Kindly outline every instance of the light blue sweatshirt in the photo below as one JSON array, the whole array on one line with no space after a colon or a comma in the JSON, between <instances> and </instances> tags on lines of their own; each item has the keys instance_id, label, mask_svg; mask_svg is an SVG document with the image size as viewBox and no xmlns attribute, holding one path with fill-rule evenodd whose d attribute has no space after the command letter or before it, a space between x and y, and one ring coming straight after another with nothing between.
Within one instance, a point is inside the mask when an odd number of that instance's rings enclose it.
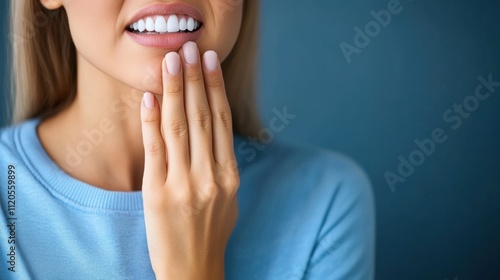
<instances>
[{"instance_id":1,"label":"light blue sweatshirt","mask_svg":"<svg viewBox=\"0 0 500 280\"><path fill-rule=\"evenodd\" d=\"M226 250L226 279L242 280L349 279L374 279L375 220L373 198L370 183L362 169L351 160L337 153L307 146L289 145L278 140L258 145L249 139L235 135L235 152L238 161L241 183L238 192L239 218ZM32 119L21 124L0 130L0 253L0 279L141 279L155 279L148 254L141 192L114 192L95 187L71 177L57 166L43 149L36 132L39 119Z\"/></svg>"}]
</instances>

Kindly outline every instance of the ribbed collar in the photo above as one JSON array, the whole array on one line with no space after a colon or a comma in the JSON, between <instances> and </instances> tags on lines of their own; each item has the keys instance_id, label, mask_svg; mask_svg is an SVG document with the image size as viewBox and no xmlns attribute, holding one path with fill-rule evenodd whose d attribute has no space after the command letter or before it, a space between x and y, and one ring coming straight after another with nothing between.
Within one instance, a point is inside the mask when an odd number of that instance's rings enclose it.
<instances>
[{"instance_id":1,"label":"ribbed collar","mask_svg":"<svg viewBox=\"0 0 500 280\"><path fill-rule=\"evenodd\" d=\"M143 208L142 191L122 192L105 190L91 185L76 179L72 177L61 169L49 156L44 149L37 134L37 128L40 122L40 118L35 118L27 121L17 127L14 137L15 144L18 151L27 167L41 183L46 188L56 197L64 202L90 211L132 212L142 212ZM235 150L245 139L244 137L234 134L234 146ZM235 152L239 167L244 161L241 154Z\"/></svg>"}]
</instances>

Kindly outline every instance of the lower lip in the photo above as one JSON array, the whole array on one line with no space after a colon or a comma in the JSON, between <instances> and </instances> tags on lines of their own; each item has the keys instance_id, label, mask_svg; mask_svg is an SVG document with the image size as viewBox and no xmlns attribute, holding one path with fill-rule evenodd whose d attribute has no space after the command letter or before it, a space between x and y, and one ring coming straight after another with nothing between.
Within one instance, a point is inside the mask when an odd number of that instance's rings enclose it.
<instances>
[{"instance_id":1,"label":"lower lip","mask_svg":"<svg viewBox=\"0 0 500 280\"><path fill-rule=\"evenodd\" d=\"M127 30L125 32L137 43L143 46L152 48L173 49L178 49L183 46L186 42L191 41L196 41L201 35L203 27L198 30L194 32L186 33L157 34L140 34L131 32Z\"/></svg>"}]
</instances>

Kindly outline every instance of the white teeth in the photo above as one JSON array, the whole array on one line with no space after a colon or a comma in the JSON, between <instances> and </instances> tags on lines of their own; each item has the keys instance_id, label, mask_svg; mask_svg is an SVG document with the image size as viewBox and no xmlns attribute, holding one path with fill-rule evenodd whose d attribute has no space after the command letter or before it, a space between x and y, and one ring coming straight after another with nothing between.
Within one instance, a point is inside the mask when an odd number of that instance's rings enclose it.
<instances>
[{"instance_id":1,"label":"white teeth","mask_svg":"<svg viewBox=\"0 0 500 280\"><path fill-rule=\"evenodd\" d=\"M167 23L164 17L160 16L159 15L156 19L155 24L155 31L159 33L162 33L167 32Z\"/></svg>"},{"instance_id":2,"label":"white teeth","mask_svg":"<svg viewBox=\"0 0 500 280\"><path fill-rule=\"evenodd\" d=\"M159 16L147 17L131 24L129 27L132 30L140 32L172 33L183 32L187 31L191 32L198 29L202 25L193 18L181 15L171 15L169 16Z\"/></svg>"},{"instance_id":3,"label":"white teeth","mask_svg":"<svg viewBox=\"0 0 500 280\"><path fill-rule=\"evenodd\" d=\"M191 17L190 16L187 22L187 28L189 31L193 31L195 27L194 26L194 19Z\"/></svg>"},{"instance_id":4,"label":"white teeth","mask_svg":"<svg viewBox=\"0 0 500 280\"><path fill-rule=\"evenodd\" d=\"M181 31L185 31L187 28L187 20L185 18L181 18L180 22L179 23L179 28Z\"/></svg>"},{"instance_id":5,"label":"white teeth","mask_svg":"<svg viewBox=\"0 0 500 280\"><path fill-rule=\"evenodd\" d=\"M141 32L142 32L146 29L144 20L140 19L142 20L139 20L138 25L138 31Z\"/></svg>"},{"instance_id":6,"label":"white teeth","mask_svg":"<svg viewBox=\"0 0 500 280\"><path fill-rule=\"evenodd\" d=\"M167 31L170 32L179 32L179 21L177 16L175 15L171 15L168 20L167 25Z\"/></svg>"},{"instance_id":7,"label":"white teeth","mask_svg":"<svg viewBox=\"0 0 500 280\"><path fill-rule=\"evenodd\" d=\"M155 24L154 20L150 17L149 16L146 20L146 30L150 32L155 31Z\"/></svg>"}]
</instances>

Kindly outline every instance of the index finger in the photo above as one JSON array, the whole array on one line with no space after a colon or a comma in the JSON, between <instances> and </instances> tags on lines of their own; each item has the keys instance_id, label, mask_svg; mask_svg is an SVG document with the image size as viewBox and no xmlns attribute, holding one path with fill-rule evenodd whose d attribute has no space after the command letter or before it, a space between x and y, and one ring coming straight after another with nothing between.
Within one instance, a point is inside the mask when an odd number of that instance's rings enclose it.
<instances>
[{"instance_id":1,"label":"index finger","mask_svg":"<svg viewBox=\"0 0 500 280\"><path fill-rule=\"evenodd\" d=\"M183 80L180 56L175 52L171 52L166 55L162 65L163 87L162 116L162 125L167 152L169 173L178 174L186 173L189 168L189 140L187 119L185 112L184 95Z\"/></svg>"}]
</instances>

